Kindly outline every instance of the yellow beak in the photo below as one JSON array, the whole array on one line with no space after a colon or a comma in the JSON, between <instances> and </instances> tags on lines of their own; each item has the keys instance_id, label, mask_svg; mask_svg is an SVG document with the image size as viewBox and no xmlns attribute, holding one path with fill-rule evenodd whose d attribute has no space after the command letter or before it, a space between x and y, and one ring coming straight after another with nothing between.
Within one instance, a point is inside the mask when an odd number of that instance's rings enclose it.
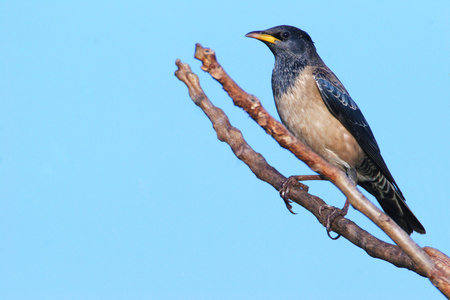
<instances>
[{"instance_id":1,"label":"yellow beak","mask_svg":"<svg viewBox=\"0 0 450 300\"><path fill-rule=\"evenodd\" d=\"M262 41L267 42L274 44L275 44L276 41L281 41L271 35L263 33L259 31L254 31L244 35L247 37L254 38Z\"/></svg>"}]
</instances>

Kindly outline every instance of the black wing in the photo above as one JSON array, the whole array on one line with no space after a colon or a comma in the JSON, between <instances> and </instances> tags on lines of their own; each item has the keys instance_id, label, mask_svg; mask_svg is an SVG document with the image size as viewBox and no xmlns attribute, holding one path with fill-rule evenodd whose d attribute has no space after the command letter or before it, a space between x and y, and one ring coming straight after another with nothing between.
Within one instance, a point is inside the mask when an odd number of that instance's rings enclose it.
<instances>
[{"instance_id":1,"label":"black wing","mask_svg":"<svg viewBox=\"0 0 450 300\"><path fill-rule=\"evenodd\" d=\"M320 92L321 96L332 115L336 117L353 136L366 154L375 164L381 172L395 187L401 196L403 196L385 163L381 155L380 150L373 134L365 118L357 105L353 100L343 85L331 71L319 67L314 74L315 80Z\"/></svg>"}]
</instances>

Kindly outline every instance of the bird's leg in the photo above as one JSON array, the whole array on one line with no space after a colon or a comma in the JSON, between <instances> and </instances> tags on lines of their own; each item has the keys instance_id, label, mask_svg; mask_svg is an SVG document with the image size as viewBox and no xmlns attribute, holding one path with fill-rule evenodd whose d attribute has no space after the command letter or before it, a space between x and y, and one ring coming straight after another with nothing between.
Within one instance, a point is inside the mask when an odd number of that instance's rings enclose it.
<instances>
[{"instance_id":1,"label":"bird's leg","mask_svg":"<svg viewBox=\"0 0 450 300\"><path fill-rule=\"evenodd\" d=\"M326 180L326 178L321 175L299 175L297 176L290 176L283 184L280 190L279 191L280 195L284 201L287 208L292 214L296 214L292 209L291 201L289 200L290 196L290 189L294 186L296 186L300 188L306 192L308 192L309 187L299 182L299 181L314 180Z\"/></svg>"},{"instance_id":2,"label":"bird's leg","mask_svg":"<svg viewBox=\"0 0 450 300\"><path fill-rule=\"evenodd\" d=\"M327 234L331 239L336 240L340 237L340 233L336 237L332 237L330 234L331 230L331 224L336 218L340 216L344 217L347 214L350 203L348 199L348 197L345 202L344 207L341 209L324 204L320 206L319 211L319 216L323 210L328 208L329 209L334 210L327 216L326 225ZM349 178L356 187L357 177L356 169L353 168L346 171Z\"/></svg>"}]
</instances>

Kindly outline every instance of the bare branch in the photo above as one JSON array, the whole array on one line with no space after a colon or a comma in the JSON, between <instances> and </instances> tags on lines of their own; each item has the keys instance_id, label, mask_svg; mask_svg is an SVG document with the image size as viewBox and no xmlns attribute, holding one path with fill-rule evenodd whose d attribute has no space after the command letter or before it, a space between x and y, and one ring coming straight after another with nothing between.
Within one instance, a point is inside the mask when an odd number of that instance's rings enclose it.
<instances>
[{"instance_id":1,"label":"bare branch","mask_svg":"<svg viewBox=\"0 0 450 300\"><path fill-rule=\"evenodd\" d=\"M208 72L223 85L224 90L231 96L236 106L241 107L284 147L292 152L314 170L330 179L348 198L353 207L361 211L372 220L390 236L400 247L386 243L374 237L346 218L339 217L332 223L332 230L346 238L357 246L362 248L371 256L388 261L399 267L407 268L431 279L436 278L432 283L438 282L444 287L446 280L441 280L443 275L448 274L441 271L438 277L432 260L418 245L414 243L400 227L363 196L353 185L342 171L331 165L310 149L297 140L285 127L268 114L255 96L246 93L231 79L216 60L214 51L204 48L197 44L195 57L203 62L202 69ZM254 151L244 140L240 131L232 126L223 111L213 105L202 91L197 76L193 74L189 66L177 60L177 67L176 76L187 85L191 97L198 106L202 108L213 124L219 139L228 143L237 157L245 162L255 174L259 178L271 184L275 189L279 190L286 178L266 162L262 156ZM307 193L305 189L293 188L290 194L292 200L303 206L315 215L322 225L326 224L327 213L318 214L319 208L324 202L320 199Z\"/></svg>"}]
</instances>

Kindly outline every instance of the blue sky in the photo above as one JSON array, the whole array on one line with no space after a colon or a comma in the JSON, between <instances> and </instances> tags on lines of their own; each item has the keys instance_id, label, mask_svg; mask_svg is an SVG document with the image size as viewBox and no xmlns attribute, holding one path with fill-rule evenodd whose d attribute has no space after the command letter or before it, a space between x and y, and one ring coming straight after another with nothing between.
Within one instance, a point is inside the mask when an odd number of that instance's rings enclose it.
<instances>
[{"instance_id":1,"label":"blue sky","mask_svg":"<svg viewBox=\"0 0 450 300\"><path fill-rule=\"evenodd\" d=\"M228 114L233 125L241 129L249 144L285 175L311 174L310 170L262 131L244 112L234 107L219 85L199 69L200 63L193 58L195 42L213 48L225 69L245 90L258 96L266 108L276 116L270 84L273 56L262 43L243 37L247 32L284 24L296 26L310 33L322 58L342 81L369 121L388 165L411 208L426 228L428 234L411 236L422 246L433 246L450 255L448 186L450 110L450 3L443 1L378 1L360 3L328 1L245 2L171 1L0 1L0 65L0 299L394 299L442 299L441 295L425 278L370 257L343 239L331 241L320 224L302 208L293 206L298 215L290 215L275 190L259 180L232 153L226 144L219 142L207 118L189 99L186 87L173 76L177 57L190 64L211 100ZM329 182L310 183L310 192L326 200L330 205L342 206L345 199ZM382 239L388 239L380 230L353 208L347 216Z\"/></svg>"}]
</instances>

